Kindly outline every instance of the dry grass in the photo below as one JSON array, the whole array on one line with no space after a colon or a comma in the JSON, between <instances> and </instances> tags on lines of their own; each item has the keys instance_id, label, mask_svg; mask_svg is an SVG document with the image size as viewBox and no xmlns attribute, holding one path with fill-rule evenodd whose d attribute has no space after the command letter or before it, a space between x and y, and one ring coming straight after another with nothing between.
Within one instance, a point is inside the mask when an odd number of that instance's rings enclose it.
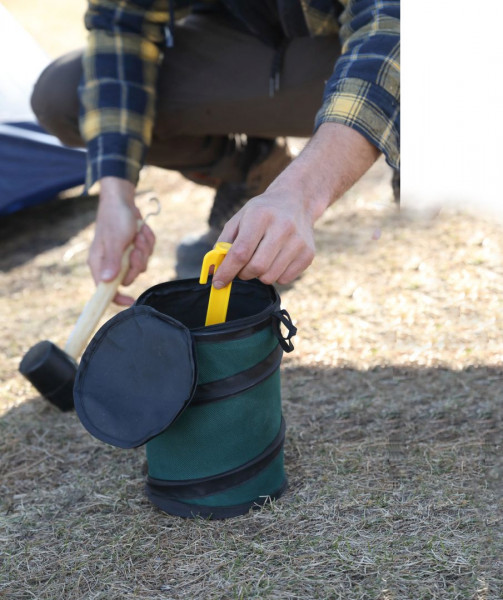
<instances>
[{"instance_id":1,"label":"dry grass","mask_svg":"<svg viewBox=\"0 0 503 600\"><path fill-rule=\"evenodd\" d=\"M312 268L281 297L300 329L295 353L285 358L283 370L284 410L288 425L286 464L291 488L284 498L261 511L225 522L186 521L161 514L142 495L144 450L120 451L93 440L82 428L74 414L61 414L36 395L16 371L19 359L33 342L48 337L62 345L92 288L85 263L85 244L90 241L95 200L72 198L4 220L2 228L2 324L1 405L1 517L2 561L0 593L10 599L240 599L445 599L496 600L503 597L501 482L501 305L503 278L499 252L500 227L484 221L445 215L427 223L415 223L398 214L390 198L387 169L380 163L349 195L327 213L317 230L318 257ZM173 276L173 249L184 232L203 226L212 193L185 182L177 175L147 168L141 187L155 187L163 202L163 213L154 221L159 241L150 272L137 284L134 293ZM371 239L376 228L382 231L379 241Z\"/></svg>"},{"instance_id":2,"label":"dry grass","mask_svg":"<svg viewBox=\"0 0 503 600\"><path fill-rule=\"evenodd\" d=\"M188 521L161 514L142 495L144 450L121 451L95 441L83 429L74 414L62 414L41 399L16 371L20 358L34 342L48 337L62 346L92 288L84 258L91 238L95 199L70 198L1 220L0 365L0 597L11 599L159 600L182 599L501 600L503 596L502 483L502 327L503 275L500 226L472 217L441 215L432 221L413 222L397 212L391 200L388 170L381 163L320 221L317 230L318 257L310 270L292 287L282 291L283 305L291 312L299 329L295 352L285 358L283 368L284 410L287 422L286 465L291 487L283 499L257 512L224 522ZM175 174L147 168L140 186L156 189L164 208L153 224L159 240L150 270L132 289L133 294L173 276L173 251L184 233L202 227L212 198L209 190L196 187ZM69 38L48 35L63 30L57 10L47 10L42 38L51 54L68 49ZM4 2L19 16L33 17L29 2Z\"/></svg>"}]
</instances>

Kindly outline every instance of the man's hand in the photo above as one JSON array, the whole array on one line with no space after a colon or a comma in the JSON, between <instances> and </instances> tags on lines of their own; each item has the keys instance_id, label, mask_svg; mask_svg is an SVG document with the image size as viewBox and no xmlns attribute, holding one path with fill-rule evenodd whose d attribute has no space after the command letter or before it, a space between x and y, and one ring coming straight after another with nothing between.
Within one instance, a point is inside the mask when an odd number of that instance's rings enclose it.
<instances>
[{"instance_id":1,"label":"man's hand","mask_svg":"<svg viewBox=\"0 0 503 600\"><path fill-rule=\"evenodd\" d=\"M96 220L95 235L90 249L88 261L95 283L113 280L119 272L123 253L130 244L134 243L134 248L130 255L130 266L122 283L127 286L133 282L138 275L146 270L149 258L153 251L155 241L155 237L151 229L145 223L137 232L137 222L141 215L134 202L135 186L128 181L113 177L105 177L100 182L101 186L99 203ZM135 301L132 297L117 293L113 301L120 305L130 305Z\"/></svg>"},{"instance_id":2,"label":"man's hand","mask_svg":"<svg viewBox=\"0 0 503 600\"><path fill-rule=\"evenodd\" d=\"M237 275L244 280L259 278L263 283L270 284L277 282L281 284L290 282L309 266L314 258L315 251L312 216L304 204L304 198L297 190L285 188L272 184L265 193L251 200L226 224L219 241L233 241L233 245L219 269L214 283L215 287L223 287Z\"/></svg>"},{"instance_id":3,"label":"man's hand","mask_svg":"<svg viewBox=\"0 0 503 600\"><path fill-rule=\"evenodd\" d=\"M335 123L324 123L301 154L278 177L262 195L252 199L226 224L218 241L229 242L233 244L217 272L213 285L217 288L225 287L236 276L245 280L256 278L267 284L275 283L286 284L298 277L312 262L315 252L313 227L315 222L329 206L354 184L378 158L380 152L354 129Z\"/></svg>"}]
</instances>

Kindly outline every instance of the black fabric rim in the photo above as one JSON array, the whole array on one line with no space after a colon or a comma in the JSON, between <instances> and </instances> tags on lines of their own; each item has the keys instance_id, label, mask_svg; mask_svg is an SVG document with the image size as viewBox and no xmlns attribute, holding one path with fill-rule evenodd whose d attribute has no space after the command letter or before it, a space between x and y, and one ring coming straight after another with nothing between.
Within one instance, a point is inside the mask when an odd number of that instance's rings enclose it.
<instances>
[{"instance_id":1,"label":"black fabric rim","mask_svg":"<svg viewBox=\"0 0 503 600\"><path fill-rule=\"evenodd\" d=\"M197 343L216 343L230 341L247 338L264 329L272 324L272 320L269 315L265 320L247 327L239 326L241 327L225 331L206 332L196 331L191 331L193 337Z\"/></svg>"},{"instance_id":2,"label":"black fabric rim","mask_svg":"<svg viewBox=\"0 0 503 600\"><path fill-rule=\"evenodd\" d=\"M286 427L285 422L282 416L279 432L272 442L259 456L236 468L214 476L197 479L177 481L161 480L147 476L146 484L149 489L158 490L158 492L173 499L185 499L202 498L237 486L247 481L256 475L272 462L275 457L279 454L283 446Z\"/></svg>"},{"instance_id":3,"label":"black fabric rim","mask_svg":"<svg viewBox=\"0 0 503 600\"><path fill-rule=\"evenodd\" d=\"M243 338L253 334L271 323L271 315L279 309L281 301L278 293L274 286L263 284L257 279L246 281L235 279L232 284L244 288L267 288L270 295L270 305L259 313L246 317L210 326L206 326L190 330L191 334L197 343L226 341ZM160 297L174 291L193 291L195 285L199 289L211 288L211 283L199 284L198 278L165 282L158 284L144 291L138 298L135 304L150 306L151 298Z\"/></svg>"},{"instance_id":4,"label":"black fabric rim","mask_svg":"<svg viewBox=\"0 0 503 600\"><path fill-rule=\"evenodd\" d=\"M155 489L146 484L146 494L149 500L160 509L166 513L184 518L205 518L211 520L216 520L230 518L240 516L245 514L251 510L258 510L269 501L276 500L281 497L288 487L288 481L286 476L280 487L274 492L267 496L260 496L249 502L237 505L226 507L209 507L181 502L167 498Z\"/></svg>"},{"instance_id":5,"label":"black fabric rim","mask_svg":"<svg viewBox=\"0 0 503 600\"><path fill-rule=\"evenodd\" d=\"M234 396L252 388L266 380L269 377L280 367L283 351L279 343L274 350L264 359L255 365L248 369L226 378L203 384L197 386L196 391L191 401L192 406L211 402Z\"/></svg>"}]
</instances>

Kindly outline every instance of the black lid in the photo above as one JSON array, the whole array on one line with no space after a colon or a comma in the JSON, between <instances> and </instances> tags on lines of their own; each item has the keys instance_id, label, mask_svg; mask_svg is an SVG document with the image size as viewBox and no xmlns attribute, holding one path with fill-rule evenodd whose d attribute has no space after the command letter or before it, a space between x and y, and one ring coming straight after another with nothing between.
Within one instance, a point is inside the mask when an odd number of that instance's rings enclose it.
<instances>
[{"instance_id":1,"label":"black lid","mask_svg":"<svg viewBox=\"0 0 503 600\"><path fill-rule=\"evenodd\" d=\"M197 371L190 331L178 321L148 306L134 306L115 316L100 329L89 344L81 360L75 381L74 392L75 408L84 427L95 437L114 446L129 448L140 446L166 429L184 409L193 396L197 382Z\"/></svg>"}]
</instances>

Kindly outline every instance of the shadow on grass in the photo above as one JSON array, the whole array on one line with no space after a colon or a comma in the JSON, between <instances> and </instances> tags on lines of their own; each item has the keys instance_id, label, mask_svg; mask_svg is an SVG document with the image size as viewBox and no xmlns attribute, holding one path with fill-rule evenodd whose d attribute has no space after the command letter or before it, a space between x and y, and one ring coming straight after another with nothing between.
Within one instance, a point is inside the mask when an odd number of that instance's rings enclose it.
<instances>
[{"instance_id":1,"label":"shadow on grass","mask_svg":"<svg viewBox=\"0 0 503 600\"><path fill-rule=\"evenodd\" d=\"M344 458L344 448L357 448L360 454L381 463L383 478L388 479L392 463L399 469L401 458L407 464L409 453L422 449L449 455L452 469L457 470L463 460L464 478L500 490L501 460L495 452L502 442L503 406L501 399L503 370L491 367L472 367L458 371L445 368L379 367L364 371L347 367L335 368L287 366L282 367L283 406L287 424L287 438L293 466L298 462L312 474L322 475L318 461L312 461L311 451L317 452L322 448ZM64 447L69 451L63 463L55 463L51 469L68 471L74 468L85 476L85 469L77 455L84 447L101 448L103 461L120 451L93 440L82 427L74 412L62 413L43 398L32 398L7 412L0 420L2 465L1 474L3 486L11 487L11 494L24 487L22 476L10 480L9 471L23 471L29 490L37 479L39 487L43 482L43 471L39 469L41 449L48 462ZM422 462L430 474L435 470L434 465ZM47 484L51 487L55 482L52 474ZM295 485L305 485L301 477ZM365 466L355 465L356 471ZM9 457L16 463L9 465Z\"/></svg>"},{"instance_id":2,"label":"shadow on grass","mask_svg":"<svg viewBox=\"0 0 503 600\"><path fill-rule=\"evenodd\" d=\"M56 198L46 203L25 209L10 215L0 217L0 271L6 272L25 263L38 254L51 248L63 245L71 238L95 220L98 196L83 196L79 195L66 198Z\"/></svg>"},{"instance_id":3,"label":"shadow on grass","mask_svg":"<svg viewBox=\"0 0 503 600\"><path fill-rule=\"evenodd\" d=\"M483 366L454 370L447 368L427 368L382 366L363 371L351 368L287 367L283 368L283 390L284 408L293 436L304 442L310 437L309 444L331 449L343 458L344 448L352 447L370 460L380 462L386 473L385 478L394 473L409 477L408 471L399 471L407 466L412 455L427 449L433 453L450 454L452 469L465 468L464 478L469 481L469 461L461 465L463 458L471 457L473 470L473 483L501 491L502 460L498 458L497 450L503 441L503 405L501 401L501 388L503 381L503 369ZM435 471L434 466L419 459L431 474Z\"/></svg>"},{"instance_id":4,"label":"shadow on grass","mask_svg":"<svg viewBox=\"0 0 503 600\"><path fill-rule=\"evenodd\" d=\"M386 598L496 598L501 572L501 500L502 370L490 367L473 367L458 371L445 368L382 367L366 370L285 365L282 372L284 411L287 423L285 462L291 488L283 498L268 508L243 517L222 522L185 521L164 515L150 506L142 493L144 450L121 450L99 443L86 433L74 413L62 413L37 397L10 410L0 421L1 491L2 512L8 525L4 538L12 554L7 592L23 594L21 570L30 564L29 590L34 595L43 590L47 597L85 597L85 583L99 565L100 579L93 581L93 592L105 594L121 582L120 598L166 598L157 586L160 569L171 585L169 598L206 598L200 586L216 590L214 598L321 598L378 597L385 588L392 591ZM142 568L123 570L120 565L137 560ZM41 548L50 548L45 563L36 550ZM190 578L186 578L187 565L197 565ZM257 577L267 563L267 581ZM67 579L79 567L84 577ZM475 595L485 585L492 595ZM87 548L83 560L78 559L82 547Z\"/></svg>"}]
</instances>

